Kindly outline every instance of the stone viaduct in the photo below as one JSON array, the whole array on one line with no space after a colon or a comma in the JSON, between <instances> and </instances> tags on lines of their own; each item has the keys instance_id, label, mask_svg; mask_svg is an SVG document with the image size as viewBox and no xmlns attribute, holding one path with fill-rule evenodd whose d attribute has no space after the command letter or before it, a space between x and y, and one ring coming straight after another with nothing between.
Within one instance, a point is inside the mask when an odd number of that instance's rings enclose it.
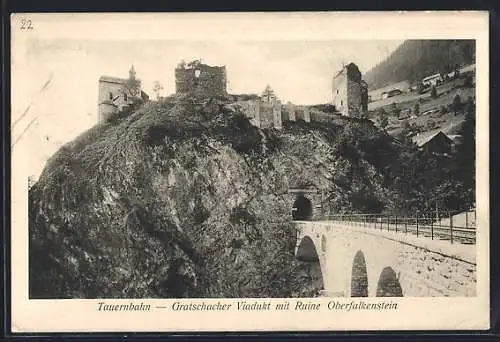
<instances>
[{"instance_id":1,"label":"stone viaduct","mask_svg":"<svg viewBox=\"0 0 500 342\"><path fill-rule=\"evenodd\" d=\"M296 197L292 214L296 221L297 231L296 258L311 265L311 278L316 287L322 288L321 295L331 297L429 297L460 296L467 297L476 295L476 275L475 244L453 244L444 240L433 240L423 236L419 237L401 232L387 231L341 221L309 221L315 208L305 194L301 193Z\"/></svg>"}]
</instances>

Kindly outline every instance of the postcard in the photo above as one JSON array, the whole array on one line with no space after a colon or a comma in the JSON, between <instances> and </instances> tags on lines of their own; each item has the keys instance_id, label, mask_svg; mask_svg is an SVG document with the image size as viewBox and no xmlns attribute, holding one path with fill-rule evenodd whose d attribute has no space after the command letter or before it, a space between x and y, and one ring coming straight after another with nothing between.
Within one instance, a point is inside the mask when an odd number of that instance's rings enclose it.
<instances>
[{"instance_id":1,"label":"postcard","mask_svg":"<svg viewBox=\"0 0 500 342\"><path fill-rule=\"evenodd\" d=\"M11 117L12 167L11 278L12 332L161 332L430 330L489 329L489 41L488 12L457 12L53 13L18 13L11 16Z\"/></svg>"}]
</instances>

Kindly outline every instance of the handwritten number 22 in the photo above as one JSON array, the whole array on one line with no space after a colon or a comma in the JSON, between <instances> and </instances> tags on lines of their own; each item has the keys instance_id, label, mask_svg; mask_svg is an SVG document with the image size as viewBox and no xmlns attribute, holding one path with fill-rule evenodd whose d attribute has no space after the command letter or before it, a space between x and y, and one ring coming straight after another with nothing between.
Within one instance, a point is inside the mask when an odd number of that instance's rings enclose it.
<instances>
[{"instance_id":1,"label":"handwritten number 22","mask_svg":"<svg viewBox=\"0 0 500 342\"><path fill-rule=\"evenodd\" d=\"M32 24L31 19L21 19L21 25L20 29L23 30L32 30L33 28Z\"/></svg>"}]
</instances>

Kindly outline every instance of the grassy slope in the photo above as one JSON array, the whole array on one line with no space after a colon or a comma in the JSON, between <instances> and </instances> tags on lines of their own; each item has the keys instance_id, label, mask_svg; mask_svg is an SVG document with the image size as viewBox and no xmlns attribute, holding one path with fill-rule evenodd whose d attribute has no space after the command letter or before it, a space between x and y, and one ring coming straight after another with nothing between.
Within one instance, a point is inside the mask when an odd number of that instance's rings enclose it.
<instances>
[{"instance_id":1,"label":"grassy slope","mask_svg":"<svg viewBox=\"0 0 500 342\"><path fill-rule=\"evenodd\" d=\"M413 109L417 102L420 108L420 114L429 110L438 109L442 106L446 106L453 102L454 96L459 95L464 102L470 97L475 98L475 88L462 88L463 79L458 79L451 82L443 84L437 87L438 98L432 99L429 91L423 94L419 94L415 92L405 94L373 102L369 104L369 110L372 111L372 118L375 119L376 111L383 108L387 113L391 113L392 109L392 104L396 103L403 112L409 108ZM409 118L408 122L422 127L423 131L440 129L447 134L456 134L465 117L462 115L455 116L453 113L449 112L445 114L436 113L431 115L424 115L414 118ZM389 124L387 128L388 132L393 135L401 133L403 121L392 115L389 115Z\"/></svg>"}]
</instances>

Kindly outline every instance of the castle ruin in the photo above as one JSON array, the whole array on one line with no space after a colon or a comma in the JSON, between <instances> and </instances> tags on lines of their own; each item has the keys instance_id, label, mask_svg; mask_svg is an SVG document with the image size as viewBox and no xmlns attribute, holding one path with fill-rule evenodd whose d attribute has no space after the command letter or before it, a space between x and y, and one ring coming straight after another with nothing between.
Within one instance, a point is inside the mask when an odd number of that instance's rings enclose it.
<instances>
[{"instance_id":1,"label":"castle ruin","mask_svg":"<svg viewBox=\"0 0 500 342\"><path fill-rule=\"evenodd\" d=\"M362 76L356 64L352 63L344 66L338 73L334 75L332 84L333 86L333 104L335 105L336 111L346 116L355 117L361 117L368 109L368 87L366 82L362 80Z\"/></svg>"},{"instance_id":2,"label":"castle ruin","mask_svg":"<svg viewBox=\"0 0 500 342\"><path fill-rule=\"evenodd\" d=\"M210 66L202 63L201 60L196 60L187 64L183 61L175 68L175 79L176 93L190 93L198 97L209 97L222 96L227 94L226 85L227 81L226 70L226 66Z\"/></svg>"}]
</instances>

